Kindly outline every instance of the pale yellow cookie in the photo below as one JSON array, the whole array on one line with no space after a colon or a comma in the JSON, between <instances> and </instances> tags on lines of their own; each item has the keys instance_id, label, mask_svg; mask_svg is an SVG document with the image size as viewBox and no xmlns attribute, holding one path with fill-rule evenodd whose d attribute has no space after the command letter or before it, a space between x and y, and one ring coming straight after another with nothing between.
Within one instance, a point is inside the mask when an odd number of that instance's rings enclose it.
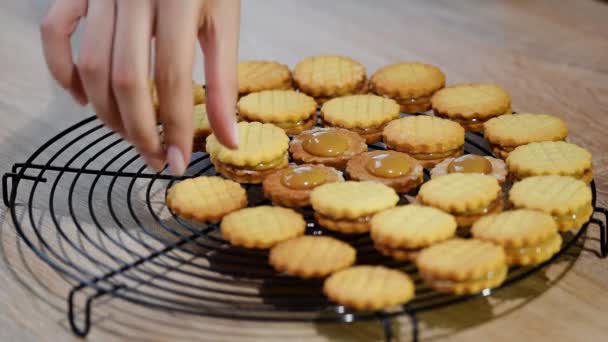
<instances>
[{"instance_id":1,"label":"pale yellow cookie","mask_svg":"<svg viewBox=\"0 0 608 342\"><path fill-rule=\"evenodd\" d=\"M291 89L291 72L287 66L273 61L267 61L251 60L249 61L243 61L238 64L238 72L239 94L245 94L259 91L277 89Z\"/></svg>"},{"instance_id":2,"label":"pale yellow cookie","mask_svg":"<svg viewBox=\"0 0 608 342\"><path fill-rule=\"evenodd\" d=\"M316 111L317 105L314 99L302 93L291 90L267 90L269 91L254 92L240 98L237 105L241 118L246 121L259 121L265 123L272 123L282 128L289 134L296 134L306 129L310 128L316 124Z\"/></svg>"},{"instance_id":3,"label":"pale yellow cookie","mask_svg":"<svg viewBox=\"0 0 608 342\"><path fill-rule=\"evenodd\" d=\"M277 271L286 273L293 276L304 278L325 277L335 272L350 266L355 262L356 254L356 250L348 244L332 237L320 236L301 236L296 238L280 242L271 249L269 257L269 262Z\"/></svg>"},{"instance_id":4,"label":"pale yellow cookie","mask_svg":"<svg viewBox=\"0 0 608 342\"><path fill-rule=\"evenodd\" d=\"M245 208L231 213L225 216L221 223L220 227L222 236L233 245L248 248L257 248L262 249L269 248L282 241L296 237L305 234L306 223L301 214L291 209L279 207L267 206L259 206L257 207Z\"/></svg>"},{"instance_id":5,"label":"pale yellow cookie","mask_svg":"<svg viewBox=\"0 0 608 342\"><path fill-rule=\"evenodd\" d=\"M365 67L358 62L348 57L327 55L306 58L296 65L294 69L293 78L296 85L299 90L313 97L331 97L340 96L357 93L358 89L365 85L366 75Z\"/></svg>"},{"instance_id":6,"label":"pale yellow cookie","mask_svg":"<svg viewBox=\"0 0 608 342\"><path fill-rule=\"evenodd\" d=\"M463 153L465 131L460 125L452 121L431 116L423 115L405 117L392 121L385 126L383 133L383 139L389 148L406 153L418 160L426 167L433 166L446 158L458 156Z\"/></svg>"},{"instance_id":7,"label":"pale yellow cookie","mask_svg":"<svg viewBox=\"0 0 608 342\"><path fill-rule=\"evenodd\" d=\"M436 244L423 250L416 259L416 264L423 278L430 279L452 280L458 282L475 280L484 278L490 273L501 269L506 266L506 256L503 247L484 241L472 239L463 239L457 238Z\"/></svg>"},{"instance_id":8,"label":"pale yellow cookie","mask_svg":"<svg viewBox=\"0 0 608 342\"><path fill-rule=\"evenodd\" d=\"M431 102L435 115L457 121L468 130L475 131L482 131L484 122L499 115L511 113L511 99L509 95L506 91L494 84L459 84L441 89L433 95Z\"/></svg>"},{"instance_id":9,"label":"pale yellow cookie","mask_svg":"<svg viewBox=\"0 0 608 342\"><path fill-rule=\"evenodd\" d=\"M546 141L523 145L518 147L510 153L506 161L507 166L514 180L519 180L529 176L552 175L561 175L574 177L590 183L593 177L592 172L592 156L588 151L574 144L561 141Z\"/></svg>"},{"instance_id":10,"label":"pale yellow cookie","mask_svg":"<svg viewBox=\"0 0 608 342\"><path fill-rule=\"evenodd\" d=\"M239 145L237 149L232 150L222 145L213 134L207 139L207 150L211 157L225 163L240 166L255 166L261 163L269 162L282 157L288 149L289 139L283 130L276 126L271 124L264 124L257 122L238 122L239 140Z\"/></svg>"},{"instance_id":11,"label":"pale yellow cookie","mask_svg":"<svg viewBox=\"0 0 608 342\"><path fill-rule=\"evenodd\" d=\"M219 220L226 215L247 205L247 197L246 192L238 183L218 177L206 177L205 176L188 179L178 182L169 189L166 200L168 206L173 212L182 217L203 222L209 221L213 222Z\"/></svg>"},{"instance_id":12,"label":"pale yellow cookie","mask_svg":"<svg viewBox=\"0 0 608 342\"><path fill-rule=\"evenodd\" d=\"M193 91L194 105L197 105L202 104L206 102L206 90L203 85L197 83L197 82L193 81Z\"/></svg>"},{"instance_id":13,"label":"pale yellow cookie","mask_svg":"<svg viewBox=\"0 0 608 342\"><path fill-rule=\"evenodd\" d=\"M568 128L565 122L561 119L555 116L544 114L521 113L517 114L502 115L491 119L484 123L484 136L492 146L494 154L501 158L505 159L508 155L515 147L535 142L564 140L568 134Z\"/></svg>"},{"instance_id":14,"label":"pale yellow cookie","mask_svg":"<svg viewBox=\"0 0 608 342\"><path fill-rule=\"evenodd\" d=\"M407 205L386 210L374 215L371 221L371 237L375 244L378 244L386 247L395 248L419 249L450 238L455 234L457 226L456 222L453 216L435 208L416 205Z\"/></svg>"},{"instance_id":15,"label":"pale yellow cookie","mask_svg":"<svg viewBox=\"0 0 608 342\"><path fill-rule=\"evenodd\" d=\"M514 208L522 208L538 210L545 212L553 216L557 223L560 231L564 231L574 229L578 229L584 223L588 221L593 212L592 201L592 195L590 187L583 181L567 176L561 176L552 175L548 176L542 176L528 177L521 181L515 183L509 192L509 201Z\"/></svg>"},{"instance_id":16,"label":"pale yellow cookie","mask_svg":"<svg viewBox=\"0 0 608 342\"><path fill-rule=\"evenodd\" d=\"M555 221L550 215L540 211L524 209L518 209L494 215L489 215L480 219L472 226L471 231L474 238L491 242L504 247L507 257L507 263L511 265L525 265L536 264L545 261L558 251L561 245L561 238L558 233L558 227Z\"/></svg>"},{"instance_id":17,"label":"pale yellow cookie","mask_svg":"<svg viewBox=\"0 0 608 342\"><path fill-rule=\"evenodd\" d=\"M345 269L335 273L325 280L323 291L330 300L340 305L348 306L357 310L378 310L406 303L413 298L415 289L413 281L403 272L381 266L356 266Z\"/></svg>"},{"instance_id":18,"label":"pale yellow cookie","mask_svg":"<svg viewBox=\"0 0 608 342\"><path fill-rule=\"evenodd\" d=\"M323 104L321 108L321 118L330 125L349 129L358 128L371 128L380 126L399 117L399 106L394 100L376 95L351 95L332 99Z\"/></svg>"}]
</instances>

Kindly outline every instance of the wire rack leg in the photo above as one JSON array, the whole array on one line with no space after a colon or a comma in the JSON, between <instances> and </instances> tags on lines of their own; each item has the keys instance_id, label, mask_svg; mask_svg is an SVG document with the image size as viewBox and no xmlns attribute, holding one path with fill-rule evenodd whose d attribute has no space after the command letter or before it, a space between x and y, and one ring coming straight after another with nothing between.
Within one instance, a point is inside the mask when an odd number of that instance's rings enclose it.
<instances>
[{"instance_id":1,"label":"wire rack leg","mask_svg":"<svg viewBox=\"0 0 608 342\"><path fill-rule=\"evenodd\" d=\"M608 210L605 208L596 208L595 211L597 213L603 214L603 221L599 219L594 219L596 218L591 219L591 222L599 226L600 230L600 253L602 258L606 258L608 255Z\"/></svg>"},{"instance_id":2,"label":"wire rack leg","mask_svg":"<svg viewBox=\"0 0 608 342\"><path fill-rule=\"evenodd\" d=\"M418 342L419 338L419 333L418 320L415 312L410 312L409 314L411 326L412 326L412 341L417 342Z\"/></svg>"},{"instance_id":3,"label":"wire rack leg","mask_svg":"<svg viewBox=\"0 0 608 342\"><path fill-rule=\"evenodd\" d=\"M81 285L74 287L70 292L68 296L68 318L70 326L74 334L80 337L85 337L90 330L91 322L91 311L92 301L97 298L101 297L107 293L106 291L99 290L93 295L87 297L83 313L84 314L82 326L80 328L76 322L75 306L74 299L77 293L87 287L86 285L82 284Z\"/></svg>"},{"instance_id":4,"label":"wire rack leg","mask_svg":"<svg viewBox=\"0 0 608 342\"><path fill-rule=\"evenodd\" d=\"M390 317L386 316L382 318L383 329L386 342L390 342L392 340L393 334L392 328L391 321Z\"/></svg>"}]
</instances>

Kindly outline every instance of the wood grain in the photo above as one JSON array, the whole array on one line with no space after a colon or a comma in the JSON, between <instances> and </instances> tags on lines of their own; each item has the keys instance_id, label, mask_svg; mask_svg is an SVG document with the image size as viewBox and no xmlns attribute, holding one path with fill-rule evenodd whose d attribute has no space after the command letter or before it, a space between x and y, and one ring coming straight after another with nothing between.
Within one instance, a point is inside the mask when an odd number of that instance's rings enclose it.
<instances>
[{"instance_id":1,"label":"wood grain","mask_svg":"<svg viewBox=\"0 0 608 342\"><path fill-rule=\"evenodd\" d=\"M383 65L403 60L418 60L438 65L446 72L449 84L468 81L490 81L505 87L513 96L514 110L549 113L563 117L570 126L570 140L587 148L593 153L599 205L608 206L608 64L608 3L590 0L554 2L550 1L345 1L269 1L243 2L240 55L242 59L275 59L293 67L302 57L324 53L344 54L363 62L370 74ZM514 338L537 341L580 340L603 340L608 334L608 321L604 319L608 306L608 269L605 261L596 256L599 234L593 226L587 239L557 263L539 274L492 296L421 315L422 337L429 339L510 341ZM7 172L13 163L24 161L36 147L70 124L90 115L90 110L77 107L50 78L43 60L39 41L38 24L48 4L45 0L13 1L0 3L0 48L2 56L0 90L0 172ZM368 341L382 339L381 326L378 322L341 325L285 324L261 324L187 316L152 310L113 299L103 299L95 304L94 323L89 339L93 341L131 340L135 341L192 340L329 340ZM3 289L0 293L0 340L32 341L43 340L75 340L67 325L65 300L71 281L60 276L35 256L16 236L12 219L3 208L0 218L0 277ZM409 322L405 317L394 321L399 340L409 339ZM42 207L35 210L44 224L52 225ZM202 80L202 65L199 54L195 78Z\"/></svg>"}]
</instances>

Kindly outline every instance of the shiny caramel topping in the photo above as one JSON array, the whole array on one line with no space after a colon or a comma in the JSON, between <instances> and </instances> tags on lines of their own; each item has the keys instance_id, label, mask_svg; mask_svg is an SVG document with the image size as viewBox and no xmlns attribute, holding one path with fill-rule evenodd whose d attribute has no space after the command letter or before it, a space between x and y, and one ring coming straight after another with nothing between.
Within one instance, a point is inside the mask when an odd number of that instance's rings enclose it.
<instances>
[{"instance_id":1,"label":"shiny caramel topping","mask_svg":"<svg viewBox=\"0 0 608 342\"><path fill-rule=\"evenodd\" d=\"M411 169L409 160L405 156L394 153L383 153L373 156L368 162L366 166L371 173L379 177L386 178L393 178L403 176L409 174Z\"/></svg>"},{"instance_id":2,"label":"shiny caramel topping","mask_svg":"<svg viewBox=\"0 0 608 342\"><path fill-rule=\"evenodd\" d=\"M300 190L307 189L311 189L322 184L326 182L326 174L322 170L308 166L302 166L293 169L284 175L281 180L282 184L292 189Z\"/></svg>"},{"instance_id":3,"label":"shiny caramel topping","mask_svg":"<svg viewBox=\"0 0 608 342\"><path fill-rule=\"evenodd\" d=\"M485 158L481 156L470 154L464 155L453 160L448 166L448 173L479 173L488 174L492 172L492 164Z\"/></svg>"},{"instance_id":4,"label":"shiny caramel topping","mask_svg":"<svg viewBox=\"0 0 608 342\"><path fill-rule=\"evenodd\" d=\"M309 153L317 156L326 157L334 157L342 154L349 148L348 138L334 131L320 131L310 134L303 142L303 148Z\"/></svg>"}]
</instances>

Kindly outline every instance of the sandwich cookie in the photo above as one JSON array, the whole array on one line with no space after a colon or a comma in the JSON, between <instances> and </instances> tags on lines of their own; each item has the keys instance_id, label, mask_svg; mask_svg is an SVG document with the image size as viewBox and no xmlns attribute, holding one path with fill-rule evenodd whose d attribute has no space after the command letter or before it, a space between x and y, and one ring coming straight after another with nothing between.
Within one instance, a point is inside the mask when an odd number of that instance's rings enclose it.
<instances>
[{"instance_id":1,"label":"sandwich cookie","mask_svg":"<svg viewBox=\"0 0 608 342\"><path fill-rule=\"evenodd\" d=\"M482 156L471 154L467 154L456 158L447 158L435 166L431 171L431 178L439 177L451 173L478 173L490 175L496 178L500 184L505 182L507 174L507 167L503 160L487 156Z\"/></svg>"},{"instance_id":2,"label":"sandwich cookie","mask_svg":"<svg viewBox=\"0 0 608 342\"><path fill-rule=\"evenodd\" d=\"M348 130L339 128L314 128L314 129L303 132L292 139L289 149L292 155L293 160L297 163L316 164L323 164L343 171L349 159L356 155L364 152L368 149L364 139L358 134Z\"/></svg>"},{"instance_id":3,"label":"sandwich cookie","mask_svg":"<svg viewBox=\"0 0 608 342\"><path fill-rule=\"evenodd\" d=\"M291 72L287 66L273 61L250 60L248 61L243 61L238 64L239 95L245 95L252 92L257 92L266 90L283 89L292 89Z\"/></svg>"}]
</instances>

